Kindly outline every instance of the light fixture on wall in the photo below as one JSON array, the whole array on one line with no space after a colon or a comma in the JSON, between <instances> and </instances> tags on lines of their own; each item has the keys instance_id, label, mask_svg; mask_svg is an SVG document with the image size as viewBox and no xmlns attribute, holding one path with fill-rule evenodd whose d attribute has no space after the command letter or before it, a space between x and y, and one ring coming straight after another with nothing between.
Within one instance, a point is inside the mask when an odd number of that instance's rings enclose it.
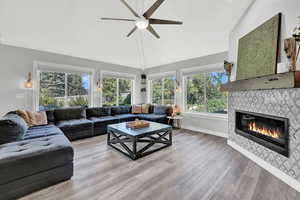
<instances>
[{"instance_id":1,"label":"light fixture on wall","mask_svg":"<svg viewBox=\"0 0 300 200\"><path fill-rule=\"evenodd\" d=\"M29 71L27 80L24 85L26 89L27 88L29 89L33 87L32 77L32 73L30 72Z\"/></svg>"},{"instance_id":2,"label":"light fixture on wall","mask_svg":"<svg viewBox=\"0 0 300 200\"><path fill-rule=\"evenodd\" d=\"M96 88L97 92L101 92L102 90L102 84L100 80L98 80L96 84Z\"/></svg>"},{"instance_id":3,"label":"light fixture on wall","mask_svg":"<svg viewBox=\"0 0 300 200\"><path fill-rule=\"evenodd\" d=\"M176 93L180 93L181 91L180 83L175 76L173 79L175 81L176 85L175 91Z\"/></svg>"},{"instance_id":4,"label":"light fixture on wall","mask_svg":"<svg viewBox=\"0 0 300 200\"><path fill-rule=\"evenodd\" d=\"M298 23L293 30L292 34L295 39L297 44L298 44L298 48L296 56L296 62L297 62L299 55L300 51L300 16L296 17L299 19L299 22Z\"/></svg>"}]
</instances>

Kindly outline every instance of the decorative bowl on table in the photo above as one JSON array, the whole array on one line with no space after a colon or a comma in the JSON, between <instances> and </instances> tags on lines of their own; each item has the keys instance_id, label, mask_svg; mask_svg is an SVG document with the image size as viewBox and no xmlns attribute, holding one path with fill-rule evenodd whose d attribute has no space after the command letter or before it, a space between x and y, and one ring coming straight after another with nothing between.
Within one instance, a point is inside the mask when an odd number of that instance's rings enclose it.
<instances>
[{"instance_id":1,"label":"decorative bowl on table","mask_svg":"<svg viewBox=\"0 0 300 200\"><path fill-rule=\"evenodd\" d=\"M126 123L126 127L128 128L135 129L139 129L147 127L149 127L150 124L148 122L141 120L135 120L137 121L128 122Z\"/></svg>"}]
</instances>

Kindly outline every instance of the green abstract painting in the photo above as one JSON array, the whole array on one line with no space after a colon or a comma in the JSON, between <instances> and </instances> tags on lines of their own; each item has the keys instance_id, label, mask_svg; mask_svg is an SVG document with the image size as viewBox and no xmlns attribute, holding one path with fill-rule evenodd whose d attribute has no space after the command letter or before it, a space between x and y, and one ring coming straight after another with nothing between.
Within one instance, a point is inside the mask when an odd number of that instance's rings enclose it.
<instances>
[{"instance_id":1,"label":"green abstract painting","mask_svg":"<svg viewBox=\"0 0 300 200\"><path fill-rule=\"evenodd\" d=\"M246 79L268 75L275 74L277 65L278 55L278 46L280 34L281 14L278 14L257 28L240 39L239 42L237 70L237 80L241 80Z\"/></svg>"}]
</instances>

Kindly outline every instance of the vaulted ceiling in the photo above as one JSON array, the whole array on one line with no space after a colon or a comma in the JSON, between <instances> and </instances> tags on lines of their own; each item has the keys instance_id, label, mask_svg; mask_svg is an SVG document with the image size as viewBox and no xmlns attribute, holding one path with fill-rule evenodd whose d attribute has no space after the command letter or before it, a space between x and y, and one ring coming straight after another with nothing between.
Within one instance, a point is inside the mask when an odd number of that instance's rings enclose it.
<instances>
[{"instance_id":1,"label":"vaulted ceiling","mask_svg":"<svg viewBox=\"0 0 300 200\"><path fill-rule=\"evenodd\" d=\"M232 0L166 0L152 17L183 21L183 25L179 26L165 25L153 25L162 38L158 40L146 31L138 31L129 38L125 37L133 27L133 22L99 21L100 17L112 17L131 18L133 14L118 0L25 0L0 0L0 38L3 43L18 46L36 49L107 62L139 68L155 66L225 51L228 49L228 38L232 23ZM126 0L138 12L146 11L156 0Z\"/></svg>"}]
</instances>

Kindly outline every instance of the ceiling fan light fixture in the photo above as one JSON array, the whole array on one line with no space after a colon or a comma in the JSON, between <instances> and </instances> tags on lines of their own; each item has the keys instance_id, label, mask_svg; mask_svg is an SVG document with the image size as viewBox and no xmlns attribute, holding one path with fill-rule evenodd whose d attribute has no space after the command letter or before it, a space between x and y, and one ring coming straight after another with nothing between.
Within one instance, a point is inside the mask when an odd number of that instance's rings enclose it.
<instances>
[{"instance_id":1,"label":"ceiling fan light fixture","mask_svg":"<svg viewBox=\"0 0 300 200\"><path fill-rule=\"evenodd\" d=\"M145 19L138 19L135 24L139 29L146 29L149 25L149 21Z\"/></svg>"}]
</instances>

